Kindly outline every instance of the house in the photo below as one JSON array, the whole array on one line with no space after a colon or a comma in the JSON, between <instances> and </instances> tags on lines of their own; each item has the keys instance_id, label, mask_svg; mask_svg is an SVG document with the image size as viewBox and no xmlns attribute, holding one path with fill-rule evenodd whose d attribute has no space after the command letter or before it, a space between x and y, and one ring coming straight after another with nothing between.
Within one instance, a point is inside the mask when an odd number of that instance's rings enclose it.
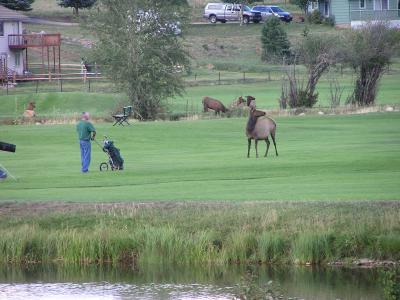
<instances>
[{"instance_id":1,"label":"house","mask_svg":"<svg viewBox=\"0 0 400 300\"><path fill-rule=\"evenodd\" d=\"M388 22L390 26L400 28L400 0L319 0L317 1L309 2L308 10L311 11L317 9L326 17L333 17L337 26L346 27L358 27L367 22L372 21L383 21Z\"/></svg>"},{"instance_id":2,"label":"house","mask_svg":"<svg viewBox=\"0 0 400 300\"><path fill-rule=\"evenodd\" d=\"M27 17L13 10L8 9L0 5L0 75L5 72L9 73L11 72L15 72L18 74L23 74L24 69L23 60L23 53L22 49L11 49L9 46L9 36L17 35L21 35L23 30L22 26L24 21L27 21Z\"/></svg>"},{"instance_id":3,"label":"house","mask_svg":"<svg viewBox=\"0 0 400 300\"><path fill-rule=\"evenodd\" d=\"M0 5L0 81L11 80L15 81L20 80L28 80L32 79L32 69L35 68L39 70L40 79L44 76L51 78L51 74L57 73L61 75L61 54L60 50L61 42L61 37L60 33L50 34L43 33L25 34L23 28L23 23L29 21L29 18L15 11ZM40 62L35 64L28 64L29 59L28 50L33 48L40 49L35 53L40 53ZM36 54L36 61L38 59Z\"/></svg>"}]
</instances>

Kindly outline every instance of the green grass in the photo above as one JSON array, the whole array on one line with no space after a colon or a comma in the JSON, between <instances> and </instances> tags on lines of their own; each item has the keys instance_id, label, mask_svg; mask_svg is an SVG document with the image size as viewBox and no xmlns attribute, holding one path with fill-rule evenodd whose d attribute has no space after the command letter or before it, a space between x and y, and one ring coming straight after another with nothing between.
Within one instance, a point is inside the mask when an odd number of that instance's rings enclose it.
<instances>
[{"instance_id":1,"label":"green grass","mask_svg":"<svg viewBox=\"0 0 400 300\"><path fill-rule=\"evenodd\" d=\"M49 118L59 115L73 115L85 110L91 111L97 117L111 116L111 112L115 110L119 103L129 104L127 97L111 84L104 81L93 80L90 89L96 93L88 93L89 86L79 81L72 83L63 83L63 93L59 93L60 87L57 82L41 82L38 87L38 94L36 94L36 85L32 83L21 84L16 90L10 90L10 95L6 96L6 90L0 91L0 120L6 118L17 118L22 115L25 105L31 100L36 101L37 105L36 111L40 116ZM253 95L257 100L257 106L261 109L277 109L281 90L281 81L267 81L254 83L242 83L227 85L215 85L187 87L183 95L164 101L169 115L186 113L199 115L202 111L201 99L205 96L210 96L220 100L228 106L240 96ZM385 75L382 79L376 101L376 105L395 104L400 104L400 96L397 75ZM330 96L329 79L323 78L318 86L319 100L315 107L330 107ZM344 90L341 105L345 104L346 97L351 93L352 83L350 76L339 77ZM240 73L236 73L236 79L242 78ZM211 77L217 82L218 78L215 74ZM264 78L267 78L267 74L263 74ZM230 75L235 73L227 73Z\"/></svg>"},{"instance_id":2,"label":"green grass","mask_svg":"<svg viewBox=\"0 0 400 300\"><path fill-rule=\"evenodd\" d=\"M109 124L96 124L99 140L103 134L112 137L126 161L124 172L98 172L99 163L106 160L105 154L94 143L91 170L89 174L80 174L79 148L74 125L39 126L1 126L0 140L17 144L16 154L0 152L0 161L19 178L17 183L10 179L1 183L0 200L23 200L27 201L50 200L79 201L207 200L397 200L400 194L400 164L399 113L381 113L367 115L277 118L277 143L280 156L275 158L273 148L268 158L255 159L253 148L250 159L246 158L247 144L244 132L246 118L197 121L142 123L124 127L113 127ZM265 143L260 143L259 150L261 154L265 151Z\"/></svg>"},{"instance_id":3,"label":"green grass","mask_svg":"<svg viewBox=\"0 0 400 300\"><path fill-rule=\"evenodd\" d=\"M1 97L2 103L0 106L0 119L4 119L17 118L22 116L27 104L33 100L36 104L37 118L46 118L50 117L54 118L65 117L71 117L76 116L83 111L90 111L95 117L110 117L112 113L122 102L127 103L126 98L124 99L123 95L119 94L89 93L78 92L60 93L44 93L36 94L33 92L25 94L5 96Z\"/></svg>"},{"instance_id":4,"label":"green grass","mask_svg":"<svg viewBox=\"0 0 400 300\"><path fill-rule=\"evenodd\" d=\"M302 264L325 264L332 261L352 262L356 258L388 259L399 260L400 247L398 243L400 227L398 202L364 202L247 202L235 203L221 202L197 203L193 202L139 203L87 205L55 202L28 204L0 203L0 209L3 213L0 223L0 263L48 262L56 260L68 264L108 263L171 264L197 264L202 265L235 263Z\"/></svg>"}]
</instances>

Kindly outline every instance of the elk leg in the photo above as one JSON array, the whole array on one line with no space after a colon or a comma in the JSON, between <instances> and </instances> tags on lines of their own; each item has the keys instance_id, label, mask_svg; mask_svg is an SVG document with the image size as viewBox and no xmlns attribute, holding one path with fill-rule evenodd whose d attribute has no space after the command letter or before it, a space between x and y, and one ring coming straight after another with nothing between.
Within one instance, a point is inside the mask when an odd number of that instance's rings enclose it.
<instances>
[{"instance_id":1,"label":"elk leg","mask_svg":"<svg viewBox=\"0 0 400 300\"><path fill-rule=\"evenodd\" d=\"M268 136L265 140L267 146L266 151L264 157L267 157L268 152L270 144L270 142L268 138Z\"/></svg>"},{"instance_id":2,"label":"elk leg","mask_svg":"<svg viewBox=\"0 0 400 300\"><path fill-rule=\"evenodd\" d=\"M276 153L276 156L278 156L277 147L276 148L275 134L271 134L271 138L272 138Z\"/></svg>"},{"instance_id":3,"label":"elk leg","mask_svg":"<svg viewBox=\"0 0 400 300\"><path fill-rule=\"evenodd\" d=\"M247 157L249 158L251 144L251 140L249 137L248 142L248 152Z\"/></svg>"},{"instance_id":4,"label":"elk leg","mask_svg":"<svg viewBox=\"0 0 400 300\"><path fill-rule=\"evenodd\" d=\"M256 154L256 158L258 158L258 141L259 140L255 139L255 146Z\"/></svg>"}]
</instances>

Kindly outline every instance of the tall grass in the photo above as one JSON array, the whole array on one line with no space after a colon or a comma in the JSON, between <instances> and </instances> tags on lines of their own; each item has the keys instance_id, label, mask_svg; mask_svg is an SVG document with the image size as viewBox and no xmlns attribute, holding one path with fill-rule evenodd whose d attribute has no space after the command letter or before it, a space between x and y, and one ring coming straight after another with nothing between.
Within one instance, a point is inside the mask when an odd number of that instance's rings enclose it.
<instances>
[{"instance_id":1,"label":"tall grass","mask_svg":"<svg viewBox=\"0 0 400 300\"><path fill-rule=\"evenodd\" d=\"M350 261L354 259L366 257L374 259L399 259L400 247L400 222L397 218L400 208L397 201L383 204L367 202L361 206L356 202L328 205L324 202L306 203L280 203L246 202L239 204L216 203L212 204L196 203L175 204L167 203L163 204L136 206L117 204L113 207L97 207L74 208L73 204L64 204L72 210L63 213L50 209L48 214L30 213L21 205L22 212L17 215L3 216L0 221L0 259L2 263L22 263L60 261L71 264L137 263L141 264L170 263L182 265L193 264L238 264L257 263L280 264L291 263L308 264L324 264L334 260ZM378 209L387 216L384 221L375 213ZM264 216L270 216L272 211L276 218L267 223ZM313 214L312 223L303 216ZM326 223L317 223L317 219L325 219Z\"/></svg>"},{"instance_id":2,"label":"tall grass","mask_svg":"<svg viewBox=\"0 0 400 300\"><path fill-rule=\"evenodd\" d=\"M299 235L293 246L293 251L294 261L297 263L303 263L318 264L332 258L332 250L330 240L334 237L324 233L304 233Z\"/></svg>"}]
</instances>

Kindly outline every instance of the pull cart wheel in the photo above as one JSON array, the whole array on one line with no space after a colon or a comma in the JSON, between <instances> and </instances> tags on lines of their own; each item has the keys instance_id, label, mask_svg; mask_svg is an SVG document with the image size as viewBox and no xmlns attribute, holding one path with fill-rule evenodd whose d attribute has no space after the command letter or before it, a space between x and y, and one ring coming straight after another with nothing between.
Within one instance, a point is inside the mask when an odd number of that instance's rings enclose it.
<instances>
[{"instance_id":1,"label":"pull cart wheel","mask_svg":"<svg viewBox=\"0 0 400 300\"><path fill-rule=\"evenodd\" d=\"M100 171L108 171L109 166L108 165L106 162L104 162L100 164Z\"/></svg>"}]
</instances>

